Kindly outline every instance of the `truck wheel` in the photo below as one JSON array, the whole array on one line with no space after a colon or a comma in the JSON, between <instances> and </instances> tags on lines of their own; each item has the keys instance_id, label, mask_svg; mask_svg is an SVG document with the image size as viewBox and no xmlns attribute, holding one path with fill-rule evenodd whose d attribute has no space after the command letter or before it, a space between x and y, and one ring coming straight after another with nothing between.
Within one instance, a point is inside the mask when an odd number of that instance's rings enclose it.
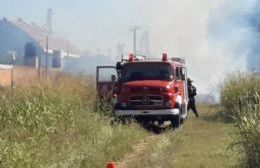
<instances>
[{"instance_id":1,"label":"truck wheel","mask_svg":"<svg viewBox=\"0 0 260 168\"><path fill-rule=\"evenodd\" d=\"M180 124L183 124L185 120L185 119L181 117L180 120Z\"/></svg>"},{"instance_id":2,"label":"truck wheel","mask_svg":"<svg viewBox=\"0 0 260 168\"><path fill-rule=\"evenodd\" d=\"M143 127L146 128L149 126L150 122L151 121L147 120L143 119L144 120L140 120L142 121L140 122Z\"/></svg>"},{"instance_id":3,"label":"truck wheel","mask_svg":"<svg viewBox=\"0 0 260 168\"><path fill-rule=\"evenodd\" d=\"M172 127L175 128L179 128L181 124L181 120L180 115L177 115L173 117L171 121Z\"/></svg>"}]
</instances>

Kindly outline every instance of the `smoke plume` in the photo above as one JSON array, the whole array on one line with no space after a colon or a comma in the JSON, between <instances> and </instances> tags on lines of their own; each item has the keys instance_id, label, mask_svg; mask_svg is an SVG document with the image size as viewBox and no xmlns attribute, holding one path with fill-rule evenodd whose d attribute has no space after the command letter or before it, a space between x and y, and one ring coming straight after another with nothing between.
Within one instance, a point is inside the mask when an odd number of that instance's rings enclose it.
<instances>
[{"instance_id":1,"label":"smoke plume","mask_svg":"<svg viewBox=\"0 0 260 168\"><path fill-rule=\"evenodd\" d=\"M218 82L228 74L237 71L242 71L258 69L260 64L258 55L260 51L259 34L260 26L260 4L259 0L240 0L232 1L216 0L212 1L208 0L166 0L162 1L154 0L128 0L124 1L114 0L110 2L115 5L114 15L118 16L117 21L113 26L116 27L122 27L127 31L117 31L115 35L112 31L106 33L117 38L111 38L106 42L114 45L114 49L109 52L118 57L119 52L131 52L132 44L131 33L126 30L134 25L139 25L142 29L138 31L138 49L141 53L150 57L161 57L162 52L167 52L170 57L174 56L186 58L188 73L195 80L195 84L198 88L199 93L206 93L214 91ZM100 53L96 55L103 56Z\"/></svg>"},{"instance_id":2,"label":"smoke plume","mask_svg":"<svg viewBox=\"0 0 260 168\"><path fill-rule=\"evenodd\" d=\"M208 93L215 89L218 82L228 74L237 71L245 71L248 69L259 68L259 44L259 33L254 28L259 19L257 11L256 5L260 3L254 0L245 1L241 0L235 1L228 1L218 0L214 1L202 0L198 1L190 0L176 0L172 1L168 0L160 3L155 10L159 12L153 15L154 20L150 24L149 28L151 36L151 52L155 56L161 55L162 52L168 52L170 56L184 57L187 63L189 76L193 77L198 88L201 93Z\"/></svg>"}]
</instances>

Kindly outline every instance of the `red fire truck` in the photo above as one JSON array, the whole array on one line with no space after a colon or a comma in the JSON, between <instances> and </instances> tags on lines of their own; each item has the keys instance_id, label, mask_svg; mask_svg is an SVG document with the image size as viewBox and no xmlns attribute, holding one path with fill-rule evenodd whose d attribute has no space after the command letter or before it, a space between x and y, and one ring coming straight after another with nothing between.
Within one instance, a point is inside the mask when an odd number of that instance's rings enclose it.
<instances>
[{"instance_id":1,"label":"red fire truck","mask_svg":"<svg viewBox=\"0 0 260 168\"><path fill-rule=\"evenodd\" d=\"M166 121L171 121L172 127L179 127L180 125L187 116L188 93L187 92L187 73L185 64L185 60L177 57L169 58L165 52L160 59L147 59L144 57L139 57L129 53L129 57L127 60L123 59L114 66L97 66L97 90L100 98L108 98L110 101L114 96L114 111L115 115L122 119L130 117L143 122L155 122L162 124ZM102 78L102 71L107 74L112 69L114 69L114 73L108 78Z\"/></svg>"}]
</instances>

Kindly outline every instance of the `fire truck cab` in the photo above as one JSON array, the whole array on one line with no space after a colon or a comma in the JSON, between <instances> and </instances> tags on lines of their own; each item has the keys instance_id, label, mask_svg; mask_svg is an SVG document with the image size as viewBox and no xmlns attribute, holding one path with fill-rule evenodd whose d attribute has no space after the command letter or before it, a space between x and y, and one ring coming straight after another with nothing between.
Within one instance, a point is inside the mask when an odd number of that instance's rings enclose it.
<instances>
[{"instance_id":1,"label":"fire truck cab","mask_svg":"<svg viewBox=\"0 0 260 168\"><path fill-rule=\"evenodd\" d=\"M179 127L182 122L187 116L188 95L187 90L187 72L184 59L173 57L175 58L168 58L168 56L165 52L160 59L149 59L141 58L129 53L129 59L118 62L115 67L111 66L97 66L97 89L100 94L106 95L105 97L114 97L113 106L115 115L122 119L130 117L143 122L153 122L164 123L164 121L171 121L172 127ZM101 70L108 69L109 68L114 68L116 73L112 75L110 81L100 81L100 75Z\"/></svg>"}]
</instances>

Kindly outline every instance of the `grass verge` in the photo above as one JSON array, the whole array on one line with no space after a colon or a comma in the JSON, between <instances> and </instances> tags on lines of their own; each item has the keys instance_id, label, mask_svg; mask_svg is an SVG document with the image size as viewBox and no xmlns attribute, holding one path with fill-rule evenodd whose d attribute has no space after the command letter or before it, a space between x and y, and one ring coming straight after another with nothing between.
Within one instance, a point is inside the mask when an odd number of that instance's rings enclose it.
<instances>
[{"instance_id":1,"label":"grass verge","mask_svg":"<svg viewBox=\"0 0 260 168\"><path fill-rule=\"evenodd\" d=\"M52 167L50 168L60 167L64 168L69 167L82 167L86 168L101 167L105 167L105 162L113 160L118 160L131 150L132 145L140 141L148 133L135 124L125 126L118 124L111 124L111 118L98 111L95 110L95 102L96 96L94 84L92 79L80 76L76 77L61 75L59 77L40 84L35 83L25 86L16 87L14 91L1 87L0 94L0 167L7 168L20 167L24 168L35 167Z\"/></svg>"},{"instance_id":2,"label":"grass verge","mask_svg":"<svg viewBox=\"0 0 260 168\"><path fill-rule=\"evenodd\" d=\"M181 129L175 131L169 130L162 134L158 135L157 141L150 143L147 147L142 157L136 158L136 162L130 163L128 167L135 168L142 168L146 167L153 168L163 167L164 168L204 168L202 167L208 168L231 167L236 166L237 162L232 150L227 149L235 136L233 125L223 122L222 118L219 114L219 107L215 106L210 106L202 105L198 107L200 113L201 119L196 119L193 114L190 113L188 118Z\"/></svg>"}]
</instances>

